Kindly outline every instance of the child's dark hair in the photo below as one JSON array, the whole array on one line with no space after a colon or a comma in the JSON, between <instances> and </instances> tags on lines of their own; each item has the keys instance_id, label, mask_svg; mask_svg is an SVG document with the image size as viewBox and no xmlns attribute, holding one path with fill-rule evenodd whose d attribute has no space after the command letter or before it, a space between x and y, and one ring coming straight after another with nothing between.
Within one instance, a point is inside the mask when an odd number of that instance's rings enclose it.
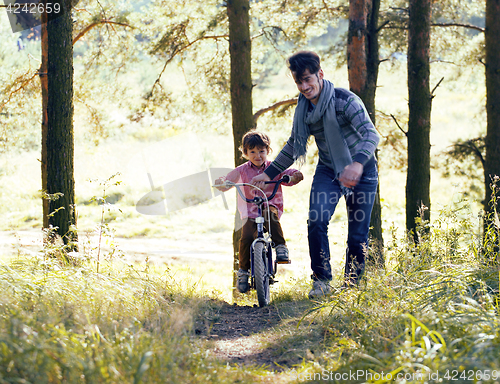
<instances>
[{"instance_id":1,"label":"child's dark hair","mask_svg":"<svg viewBox=\"0 0 500 384\"><path fill-rule=\"evenodd\" d=\"M266 148L270 153L272 150L270 146L271 142L270 138L264 133L252 130L248 132L243 136L242 140L242 144L239 148L244 157L247 153L247 151L252 149L256 147L262 147Z\"/></svg>"},{"instance_id":2,"label":"child's dark hair","mask_svg":"<svg viewBox=\"0 0 500 384\"><path fill-rule=\"evenodd\" d=\"M287 61L290 71L294 72L297 79L301 79L307 68L311 74L316 74L321 69L320 62L320 58L315 52L309 51L300 51L289 57Z\"/></svg>"}]
</instances>

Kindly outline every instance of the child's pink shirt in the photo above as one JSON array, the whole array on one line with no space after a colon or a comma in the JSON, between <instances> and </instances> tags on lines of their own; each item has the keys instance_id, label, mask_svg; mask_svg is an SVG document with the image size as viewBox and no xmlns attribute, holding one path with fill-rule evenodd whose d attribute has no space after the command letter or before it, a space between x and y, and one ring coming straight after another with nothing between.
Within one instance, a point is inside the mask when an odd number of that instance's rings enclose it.
<instances>
[{"instance_id":1,"label":"child's pink shirt","mask_svg":"<svg viewBox=\"0 0 500 384\"><path fill-rule=\"evenodd\" d=\"M237 167L226 176L219 179L222 181L228 180L237 183L250 183L253 177L262 174L272 161L267 160L259 169L249 161ZM256 204L245 202L238 193L238 210L242 219L247 218L254 218L258 217L258 209ZM291 183L282 183L279 187L274 198L269 203L269 205L276 207L278 211L278 218L280 218L283 213L283 195L281 185L291 186L297 183L289 182ZM262 193L256 189L248 186L243 186L243 192L248 199L252 199L256 196L262 196ZM279 180L284 174L291 176L298 170L290 168L279 174L272 180ZM265 184L264 191L268 197L270 196L276 184Z\"/></svg>"}]
</instances>

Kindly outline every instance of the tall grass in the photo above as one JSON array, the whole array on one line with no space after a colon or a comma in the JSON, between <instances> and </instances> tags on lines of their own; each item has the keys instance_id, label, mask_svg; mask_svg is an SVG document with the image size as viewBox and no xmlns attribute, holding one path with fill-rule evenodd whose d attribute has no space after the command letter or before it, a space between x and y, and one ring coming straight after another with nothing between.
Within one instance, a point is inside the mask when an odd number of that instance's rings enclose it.
<instances>
[{"instance_id":1,"label":"tall grass","mask_svg":"<svg viewBox=\"0 0 500 384\"><path fill-rule=\"evenodd\" d=\"M191 283L182 275L166 267L154 267L147 263L131 265L103 258L97 272L96 256L91 253L72 265L61 262L50 246L41 257L18 256L0 267L0 383L140 383L244 383L278 379L282 382L389 382L406 383L429 382L498 382L500 360L499 281L498 249L494 245L500 230L494 222L483 239L481 235L482 223L472 214L468 201L460 199L433 215L433 222L419 222L416 243L393 228L388 242L385 269L370 265L359 286L351 289L336 289L330 297L317 302L306 300L310 280L305 276L283 278L273 290L272 310L278 310L281 320L277 326L256 331L263 351L282 365L280 375L265 367L222 363L211 356L212 345L196 333L196 328L210 328L221 301L212 301L216 291ZM216 269L214 287L221 288L221 275L228 273ZM193 271L192 281L199 281L200 275L208 271ZM255 302L250 295L242 304Z\"/></svg>"},{"instance_id":2,"label":"tall grass","mask_svg":"<svg viewBox=\"0 0 500 384\"><path fill-rule=\"evenodd\" d=\"M439 375L442 382L495 382L499 367L500 345L500 322L498 317L499 269L494 247L479 236L479 223L471 214L466 201L459 201L449 207L444 208L432 223L421 222L418 229L418 243L394 233L388 245L386 268L369 267L359 287L346 290L338 289L326 300L308 303L304 296L309 287L304 279L285 279L274 292L272 306L283 314L290 313L303 318L299 323L286 315L278 328L263 333L262 346L267 346L278 361L281 355L294 357L290 366L282 366L281 382L396 382L400 383L431 382ZM152 267L148 264L129 265L111 261L102 263L98 274L93 258L83 258L78 265L68 265L55 258L22 256L0 266L0 383L24 382L29 383L140 383L213 383L254 382L275 376L262 367L256 368L221 363L210 356L210 346L195 333L195 323L200 320L210 327L210 314L216 312L218 304L197 285L188 283L167 268ZM492 227L490 236L498 236L498 227ZM299 310L289 309L294 303Z\"/></svg>"},{"instance_id":3,"label":"tall grass","mask_svg":"<svg viewBox=\"0 0 500 384\"><path fill-rule=\"evenodd\" d=\"M200 344L193 340L193 323L198 313L208 306L209 301L182 282L175 282L167 270L141 269L131 266L120 268L108 263L108 269L101 265L101 273L96 273L94 264L84 262L79 266L65 265L53 258L44 259L22 257L0 267L0 383L130 383L149 382L162 383L233 382L235 376L243 382L249 382L244 372L236 372L207 357Z\"/></svg>"},{"instance_id":4,"label":"tall grass","mask_svg":"<svg viewBox=\"0 0 500 384\"><path fill-rule=\"evenodd\" d=\"M329 380L336 382L409 382L437 382L438 378L444 382L498 382L500 378L500 359L499 280L498 254L488 245L489 239L482 239L478 233L479 223L471 217L467 202L461 201L443 210L433 223L421 222L418 229L419 242L394 236L389 247L390 258L386 269L369 268L365 279L357 289L339 291L328 300L320 303L305 314L304 319L321 319L325 337L325 353L315 359L316 366L306 362L295 370L295 377L310 382L321 382L321 373L330 372ZM341 380L341 374L357 372L361 373L352 380ZM498 236L499 228L492 226L489 236Z\"/></svg>"}]
</instances>

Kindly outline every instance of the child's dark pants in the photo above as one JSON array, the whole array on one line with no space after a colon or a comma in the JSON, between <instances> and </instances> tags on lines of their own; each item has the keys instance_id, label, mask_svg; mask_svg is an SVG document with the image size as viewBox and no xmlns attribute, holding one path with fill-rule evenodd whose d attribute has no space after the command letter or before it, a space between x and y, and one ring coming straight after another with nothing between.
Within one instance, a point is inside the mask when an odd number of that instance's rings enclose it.
<instances>
[{"instance_id":1,"label":"child's dark pants","mask_svg":"<svg viewBox=\"0 0 500 384\"><path fill-rule=\"evenodd\" d=\"M250 269L250 253L251 245L257 236L257 224L255 223L255 219L246 219L246 221L242 228L242 232L239 249L239 259L240 269L247 271ZM278 216L278 209L271 205L270 210L271 224L270 222L272 240L275 246L286 243L284 238L282 228ZM265 230L269 230L268 215L267 208L263 210L263 215L265 219L264 226Z\"/></svg>"}]
</instances>

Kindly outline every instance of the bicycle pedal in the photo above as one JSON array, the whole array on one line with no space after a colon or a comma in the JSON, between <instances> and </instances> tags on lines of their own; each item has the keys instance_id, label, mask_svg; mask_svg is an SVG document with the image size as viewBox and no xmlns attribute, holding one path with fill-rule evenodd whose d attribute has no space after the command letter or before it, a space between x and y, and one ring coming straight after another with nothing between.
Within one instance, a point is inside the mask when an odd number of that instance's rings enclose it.
<instances>
[{"instance_id":1,"label":"bicycle pedal","mask_svg":"<svg viewBox=\"0 0 500 384\"><path fill-rule=\"evenodd\" d=\"M276 261L277 264L291 264L291 260L287 260L289 261Z\"/></svg>"}]
</instances>

